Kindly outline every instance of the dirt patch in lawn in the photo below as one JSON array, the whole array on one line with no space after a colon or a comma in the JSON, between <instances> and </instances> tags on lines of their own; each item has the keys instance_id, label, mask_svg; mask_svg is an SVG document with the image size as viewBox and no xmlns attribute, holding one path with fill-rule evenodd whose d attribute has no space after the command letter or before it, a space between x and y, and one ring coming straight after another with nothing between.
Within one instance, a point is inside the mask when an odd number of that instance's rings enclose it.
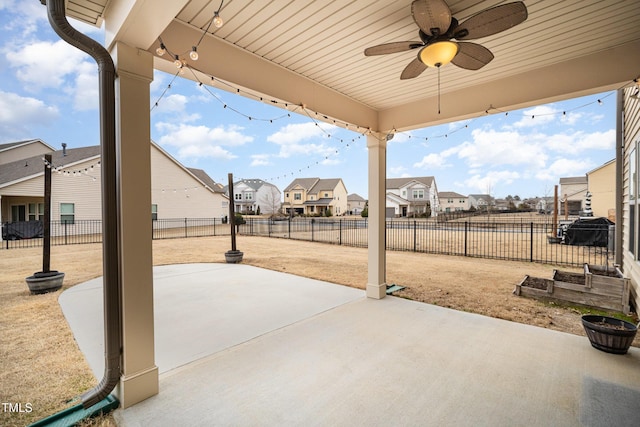
<instances>
[{"instance_id":1,"label":"dirt patch in lawn","mask_svg":"<svg viewBox=\"0 0 640 427\"><path fill-rule=\"evenodd\" d=\"M61 291L42 295L30 295L23 279L41 269L41 248L0 250L0 377L0 396L3 402L31 403L32 412L15 414L0 413L0 425L25 425L71 406L79 395L95 385L95 379L77 346L57 301ZM584 335L580 319L582 312L575 308L568 308L515 296L512 291L525 275L552 278L554 267L539 264L423 254L410 252L387 252L387 283L406 287L394 295L427 303L580 335ZM238 249L245 253L242 263L363 289L367 280L367 249L271 238L238 236ZM160 240L153 242L154 265L201 262L224 262L224 252L229 249L229 236ZM51 267L66 273L63 289L102 275L101 245L53 246ZM97 421L101 425L111 425L109 417ZM636 337L633 346L640 346L640 337Z\"/></svg>"}]
</instances>

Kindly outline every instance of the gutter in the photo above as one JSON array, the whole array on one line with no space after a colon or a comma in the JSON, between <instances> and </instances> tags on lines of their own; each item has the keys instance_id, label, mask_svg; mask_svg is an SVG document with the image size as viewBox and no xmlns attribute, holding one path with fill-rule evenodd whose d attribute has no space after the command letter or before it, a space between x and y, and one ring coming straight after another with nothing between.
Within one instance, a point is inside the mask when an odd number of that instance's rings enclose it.
<instances>
[{"instance_id":1,"label":"gutter","mask_svg":"<svg viewBox=\"0 0 640 427\"><path fill-rule=\"evenodd\" d=\"M67 20L65 14L65 0L41 0L47 7L49 22L54 31L66 42L90 55L97 63L99 70L100 135L101 155L103 247L103 277L105 341L105 368L104 377L97 386L82 395L82 407L88 408L98 403L108 396L119 382L121 374L121 353L122 343L120 298L121 288L121 281L119 261L120 250L119 233L119 210L118 177L116 173L117 159L116 148L115 103L115 66L109 52L99 43L74 29Z\"/></svg>"},{"instance_id":2,"label":"gutter","mask_svg":"<svg viewBox=\"0 0 640 427\"><path fill-rule=\"evenodd\" d=\"M616 225L615 229L614 248L615 258L614 263L620 266L621 269L624 273L623 256L623 213L624 205L623 200L624 196L623 192L624 170L624 157L625 153L624 146L624 89L618 89L617 93L616 112L616 170L615 215L615 221Z\"/></svg>"}]
</instances>

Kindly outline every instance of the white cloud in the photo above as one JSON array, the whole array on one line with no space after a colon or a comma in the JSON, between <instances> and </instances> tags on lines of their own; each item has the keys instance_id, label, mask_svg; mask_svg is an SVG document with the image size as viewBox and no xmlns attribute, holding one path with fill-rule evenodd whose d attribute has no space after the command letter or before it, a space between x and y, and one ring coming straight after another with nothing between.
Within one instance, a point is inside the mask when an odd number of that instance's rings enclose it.
<instances>
[{"instance_id":1,"label":"white cloud","mask_svg":"<svg viewBox=\"0 0 640 427\"><path fill-rule=\"evenodd\" d=\"M406 174L407 174L407 168L403 166L396 166L398 167L393 167L389 168L389 176L393 176L402 177Z\"/></svg>"},{"instance_id":2,"label":"white cloud","mask_svg":"<svg viewBox=\"0 0 640 427\"><path fill-rule=\"evenodd\" d=\"M25 37L36 32L39 23L44 23L48 26L46 7L42 5L39 1L9 0L0 0L0 10L9 15L6 20L3 19L2 27L8 31L19 34L21 37Z\"/></svg>"},{"instance_id":3,"label":"white cloud","mask_svg":"<svg viewBox=\"0 0 640 427\"><path fill-rule=\"evenodd\" d=\"M530 141L517 132L511 132L477 129L472 132L473 141L464 143L455 148L459 158L465 159L469 167L476 168L488 165L494 166L505 165L525 165L533 167L543 167L548 157L544 151L543 147L536 141Z\"/></svg>"},{"instance_id":4,"label":"white cloud","mask_svg":"<svg viewBox=\"0 0 640 427\"><path fill-rule=\"evenodd\" d=\"M66 83L65 79L78 73L83 62L88 61L88 56L83 52L61 40L54 42L40 41L24 45L15 50L8 50L5 54L10 66L16 69L16 75L18 79L36 89L53 87L58 88ZM94 71L97 75L97 67L94 63Z\"/></svg>"},{"instance_id":5,"label":"white cloud","mask_svg":"<svg viewBox=\"0 0 640 427\"><path fill-rule=\"evenodd\" d=\"M524 111L521 120L513 124L514 127L518 128L538 126L555 121L561 112L549 105L540 105Z\"/></svg>"},{"instance_id":6,"label":"white cloud","mask_svg":"<svg viewBox=\"0 0 640 427\"><path fill-rule=\"evenodd\" d=\"M264 166L271 165L270 159L270 155L266 154L256 154L251 156L252 160L250 166Z\"/></svg>"},{"instance_id":7,"label":"white cloud","mask_svg":"<svg viewBox=\"0 0 640 427\"><path fill-rule=\"evenodd\" d=\"M431 153L423 157L422 160L413 164L413 167L417 168L426 169L440 169L445 168L451 166L446 160L446 156L439 154L435 153Z\"/></svg>"},{"instance_id":8,"label":"white cloud","mask_svg":"<svg viewBox=\"0 0 640 427\"><path fill-rule=\"evenodd\" d=\"M557 181L561 177L580 176L584 174L597 166L589 159L573 159L561 158L556 160L550 165L543 170L538 171L535 176L538 180Z\"/></svg>"},{"instance_id":9,"label":"white cloud","mask_svg":"<svg viewBox=\"0 0 640 427\"><path fill-rule=\"evenodd\" d=\"M33 137L30 134L31 128L35 125L47 125L53 122L59 115L58 107L46 105L43 101L30 97L24 97L13 93L0 91L0 137L4 142L25 137Z\"/></svg>"},{"instance_id":10,"label":"white cloud","mask_svg":"<svg viewBox=\"0 0 640 427\"><path fill-rule=\"evenodd\" d=\"M279 145L296 144L303 141L324 136L324 134L318 125L312 122L296 124L290 124L283 127L275 133L268 136L267 141L275 143Z\"/></svg>"},{"instance_id":11,"label":"white cloud","mask_svg":"<svg viewBox=\"0 0 640 427\"><path fill-rule=\"evenodd\" d=\"M299 124L290 124L282 128L278 131L268 136L267 141L274 143L280 147L278 157L287 158L296 155L307 155L318 154L324 156L323 164L335 164L335 160L328 157L335 153L335 149L322 142L317 143L305 142L311 140L321 140L328 137L325 131L329 132L337 127L329 125L323 125L322 129L313 122Z\"/></svg>"},{"instance_id":12,"label":"white cloud","mask_svg":"<svg viewBox=\"0 0 640 427\"><path fill-rule=\"evenodd\" d=\"M184 124L174 124L163 122L156 124L157 129L164 134L158 141L160 144L177 148L177 155L180 159L205 157L230 159L238 157L223 147L236 147L252 142L254 138L250 136L242 134L243 128L233 125L212 128L202 125L196 126Z\"/></svg>"},{"instance_id":13,"label":"white cloud","mask_svg":"<svg viewBox=\"0 0 640 427\"><path fill-rule=\"evenodd\" d=\"M480 193L484 193L491 192L492 194L501 187L509 185L522 177L518 172L510 171L490 171L485 174L476 174L467 179L463 184L465 188L474 189Z\"/></svg>"},{"instance_id":14,"label":"white cloud","mask_svg":"<svg viewBox=\"0 0 640 427\"><path fill-rule=\"evenodd\" d=\"M88 62L83 62L78 66L77 74L75 78L74 101L74 109L81 111L98 109L99 105L99 95L98 76L96 67Z\"/></svg>"},{"instance_id":15,"label":"white cloud","mask_svg":"<svg viewBox=\"0 0 640 427\"><path fill-rule=\"evenodd\" d=\"M573 133L557 134L546 137L545 145L549 149L566 154L576 154L591 150L611 150L615 147L616 133L615 129L611 129L606 131L599 132L586 133L582 131L578 131Z\"/></svg>"},{"instance_id":16,"label":"white cloud","mask_svg":"<svg viewBox=\"0 0 640 427\"><path fill-rule=\"evenodd\" d=\"M190 123L200 119L201 115L197 113L187 113L187 107L189 103L189 98L181 94L172 94L170 95L166 95L159 100L152 111L152 115L157 115L164 114L163 119L172 123Z\"/></svg>"}]
</instances>

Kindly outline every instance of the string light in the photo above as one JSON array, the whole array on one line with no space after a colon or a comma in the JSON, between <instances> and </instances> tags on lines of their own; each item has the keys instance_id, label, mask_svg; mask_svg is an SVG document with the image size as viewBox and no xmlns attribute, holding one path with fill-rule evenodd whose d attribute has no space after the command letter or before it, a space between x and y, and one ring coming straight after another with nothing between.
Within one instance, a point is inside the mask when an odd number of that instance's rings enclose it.
<instances>
[{"instance_id":1,"label":"string light","mask_svg":"<svg viewBox=\"0 0 640 427\"><path fill-rule=\"evenodd\" d=\"M244 117L250 121L257 120L270 122L287 117L291 117L290 113L276 118L259 118L246 114L235 108L230 107L208 88L199 77L197 73L207 76L212 86L216 83L226 86L237 94L260 101L265 102L264 97L243 90L213 76L180 59L178 55L174 55L175 59L174 63L179 70L171 81L173 82L178 74L185 74L185 68L190 71L199 87L203 88L222 105L224 109L228 109ZM192 46L189 56L193 61L197 61L199 56L197 49L212 24L219 28L223 25L223 21L219 14L223 4L223 0L197 43ZM343 127L349 131L352 125L360 135L359 137L371 134L371 130L366 127L362 133L359 126L329 118L327 115L321 115L325 121L332 121L334 125ZM293 111L300 109L314 122L329 139L336 139L343 143L343 139L331 135L329 131L321 127L309 112L305 104L294 105ZM473 120L447 133L424 138L425 142L432 138L446 138L450 135L465 129L469 129L469 125ZM507 117L510 112L501 110L490 104L484 113L488 115L496 112L504 113ZM160 56L164 55L165 51L170 52L159 37L160 47L155 51ZM158 106L160 101L171 87L171 82L153 105L151 110ZM611 93L603 98L582 106L577 107L568 111L573 111L585 107L594 103L603 104L603 99L611 95ZM282 106L288 110L289 104L271 98L270 103ZM558 112L543 114L538 114L538 117L558 114ZM561 112L562 116L566 116L567 110ZM531 120L535 119L537 115L531 115ZM280 179L279 176L268 180ZM339 150L335 150L335 155L339 154ZM298 168L298 172L302 173L302 168ZM306 169L310 169L311 165L307 165ZM313 114L318 117L318 111ZM392 133L398 132L394 128ZM327 155L324 160L329 160ZM408 135L409 139L414 136ZM350 147L347 142L346 148ZM291 172L292 177L295 172ZM634 83L638 80L634 79Z\"/></svg>"}]
</instances>

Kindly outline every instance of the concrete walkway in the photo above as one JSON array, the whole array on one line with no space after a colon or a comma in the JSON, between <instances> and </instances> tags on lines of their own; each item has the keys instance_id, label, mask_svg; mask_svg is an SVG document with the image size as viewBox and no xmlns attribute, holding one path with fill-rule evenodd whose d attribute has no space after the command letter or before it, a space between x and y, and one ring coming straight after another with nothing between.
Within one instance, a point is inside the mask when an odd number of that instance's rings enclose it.
<instances>
[{"instance_id":1,"label":"concrete walkway","mask_svg":"<svg viewBox=\"0 0 640 427\"><path fill-rule=\"evenodd\" d=\"M156 343L156 359L160 372L160 394L128 409L116 411L116 420L124 426L298 425L337 426L453 425L476 426L640 426L640 349L632 348L627 355L606 354L591 347L587 338L391 297L379 301L365 298L363 291L244 265L192 264L156 267L154 271ZM101 279L70 288L60 296L60 303L81 348L97 377L102 375Z\"/></svg>"}]
</instances>

